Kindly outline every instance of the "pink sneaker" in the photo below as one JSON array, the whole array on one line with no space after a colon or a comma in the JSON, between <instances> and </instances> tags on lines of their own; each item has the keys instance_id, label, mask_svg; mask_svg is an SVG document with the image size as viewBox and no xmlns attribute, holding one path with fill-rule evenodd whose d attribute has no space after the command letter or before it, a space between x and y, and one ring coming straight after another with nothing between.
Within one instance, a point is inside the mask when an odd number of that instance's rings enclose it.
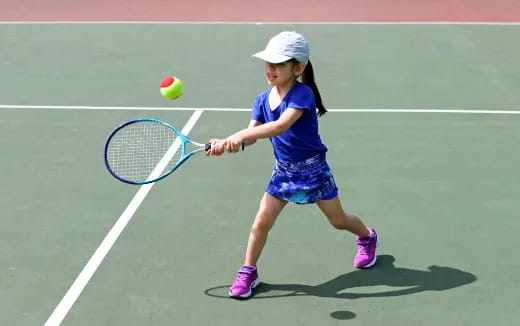
<instances>
[{"instance_id":1,"label":"pink sneaker","mask_svg":"<svg viewBox=\"0 0 520 326\"><path fill-rule=\"evenodd\" d=\"M260 282L258 275L257 268L253 266L247 266L245 265L240 267L238 271L237 276L235 281L229 290L229 296L236 298L246 298L250 297L252 293L252 289L258 286Z\"/></svg>"},{"instance_id":2,"label":"pink sneaker","mask_svg":"<svg viewBox=\"0 0 520 326\"><path fill-rule=\"evenodd\" d=\"M368 228L370 232L369 236L362 238L357 237L358 250L354 260L354 266L361 269L366 268L372 267L376 262L377 258L376 253L376 249L380 241L378 236L374 229Z\"/></svg>"}]
</instances>

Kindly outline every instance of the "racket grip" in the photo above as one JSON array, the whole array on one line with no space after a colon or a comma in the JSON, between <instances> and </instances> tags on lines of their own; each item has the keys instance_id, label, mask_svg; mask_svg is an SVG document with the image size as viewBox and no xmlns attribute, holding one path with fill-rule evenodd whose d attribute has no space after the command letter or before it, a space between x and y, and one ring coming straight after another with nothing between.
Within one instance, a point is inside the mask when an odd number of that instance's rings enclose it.
<instances>
[{"instance_id":1,"label":"racket grip","mask_svg":"<svg viewBox=\"0 0 520 326\"><path fill-rule=\"evenodd\" d=\"M205 143L205 151L207 151L211 149L212 145L211 143L207 143L206 145ZM243 151L245 150L245 144L246 143L242 142L240 150ZM217 145L223 144L221 143L217 143Z\"/></svg>"}]
</instances>

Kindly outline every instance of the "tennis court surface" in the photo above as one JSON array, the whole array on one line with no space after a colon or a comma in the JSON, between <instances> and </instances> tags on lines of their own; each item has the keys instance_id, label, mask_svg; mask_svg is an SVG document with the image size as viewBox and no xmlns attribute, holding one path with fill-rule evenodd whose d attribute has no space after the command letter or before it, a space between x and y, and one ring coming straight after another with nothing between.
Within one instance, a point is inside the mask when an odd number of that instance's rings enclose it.
<instances>
[{"instance_id":1,"label":"tennis court surface","mask_svg":"<svg viewBox=\"0 0 520 326\"><path fill-rule=\"evenodd\" d=\"M0 142L3 185L0 189L1 220L0 237L0 325L366 325L517 325L515 310L520 283L516 232L519 228L520 166L520 45L520 25L512 12L479 23L363 22L298 22L288 17L269 24L218 22L148 22L32 22L36 17L0 18ZM242 153L215 158L195 157L172 175L147 189L122 183L112 178L103 165L103 145L110 131L124 121L144 116L164 120L181 129L200 112L188 136L198 142L226 135L248 124L253 97L266 87L261 63L248 56L264 46L269 37L283 30L297 30L310 42L317 82L329 112L320 121L320 134L329 148L328 157L345 207L379 231L382 241L377 265L371 270L357 270L351 265L355 251L354 236L332 229L316 207L289 205L278 219L258 266L262 283L250 301L229 300L226 293L243 258L249 229L273 165L271 144L264 140ZM160 79L173 73L185 83L185 94L176 101L167 101L159 94ZM17 6L8 11L15 17Z\"/></svg>"}]
</instances>

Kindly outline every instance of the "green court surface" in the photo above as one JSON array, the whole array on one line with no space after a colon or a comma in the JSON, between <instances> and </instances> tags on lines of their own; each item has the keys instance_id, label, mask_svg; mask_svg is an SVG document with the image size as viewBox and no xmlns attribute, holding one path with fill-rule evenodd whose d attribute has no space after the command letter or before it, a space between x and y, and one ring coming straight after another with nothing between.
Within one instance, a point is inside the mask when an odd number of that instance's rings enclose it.
<instances>
[{"instance_id":1,"label":"green court surface","mask_svg":"<svg viewBox=\"0 0 520 326\"><path fill-rule=\"evenodd\" d=\"M288 205L276 223L258 266L262 283L252 300L238 301L227 298L227 291L243 258L249 228L273 165L272 149L267 139L239 154L213 158L197 156L168 178L154 185L63 320L62 325L401 325L512 325L518 322L515 311L520 282L516 232L519 228L520 166L520 59L520 25L362 25L46 24L0 25L0 142L3 185L0 189L1 220L0 237L0 325L41 325L46 322L140 187L119 183L106 172L102 158L104 140L120 122L144 116L162 119L182 128L194 111L179 108L221 108L225 111L205 110L189 135L201 143L212 137L223 137L248 124L249 112L232 109L249 108L256 93L266 88L261 63L248 57L278 31L295 28L309 39L317 81L326 105L334 110L320 120L320 129L344 206L378 231L382 238L378 262L372 270L357 270L351 265L355 251L354 236L333 229L315 206ZM160 79L173 73L185 82L185 94L177 101L167 102L159 94ZM343 109L435 110L431 112L356 112ZM46 108L42 106L82 106L86 108ZM152 110L148 107L173 108L169 110ZM441 110L461 110L452 114ZM124 110L113 107L142 108Z\"/></svg>"}]
</instances>

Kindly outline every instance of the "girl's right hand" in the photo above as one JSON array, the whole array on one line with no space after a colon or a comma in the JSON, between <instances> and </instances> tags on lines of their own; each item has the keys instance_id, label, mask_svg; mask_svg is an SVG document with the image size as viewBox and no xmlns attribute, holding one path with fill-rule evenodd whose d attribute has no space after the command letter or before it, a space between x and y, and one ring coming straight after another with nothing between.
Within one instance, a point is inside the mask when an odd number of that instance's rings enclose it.
<instances>
[{"instance_id":1,"label":"girl's right hand","mask_svg":"<svg viewBox=\"0 0 520 326\"><path fill-rule=\"evenodd\" d=\"M225 151L224 140L222 139L210 139L209 143L212 145L210 149L207 151L206 152L206 156L218 156L222 155Z\"/></svg>"}]
</instances>

